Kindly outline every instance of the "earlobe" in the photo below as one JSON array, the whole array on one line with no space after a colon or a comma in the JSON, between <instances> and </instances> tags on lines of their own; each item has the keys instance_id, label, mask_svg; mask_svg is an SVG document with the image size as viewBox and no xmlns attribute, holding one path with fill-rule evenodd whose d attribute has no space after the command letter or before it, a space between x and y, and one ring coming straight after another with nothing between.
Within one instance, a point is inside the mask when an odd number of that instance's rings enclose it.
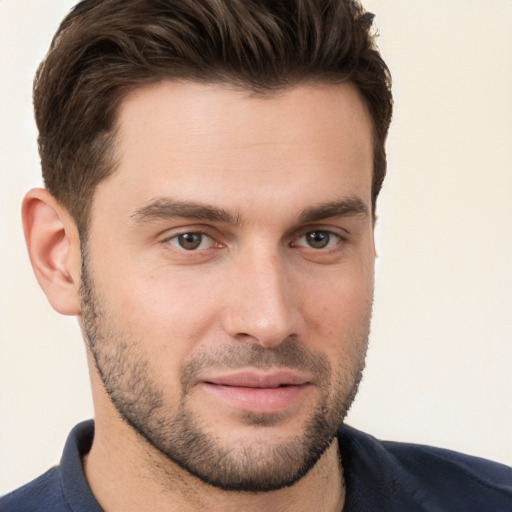
<instances>
[{"instance_id":1,"label":"earlobe","mask_svg":"<svg viewBox=\"0 0 512 512\"><path fill-rule=\"evenodd\" d=\"M22 215L25 238L30 260L37 279L53 308L58 312L65 315L78 315L80 311L80 299L79 295L80 279L80 242L76 225L65 208L45 189L33 189L27 193L23 200Z\"/></svg>"}]
</instances>

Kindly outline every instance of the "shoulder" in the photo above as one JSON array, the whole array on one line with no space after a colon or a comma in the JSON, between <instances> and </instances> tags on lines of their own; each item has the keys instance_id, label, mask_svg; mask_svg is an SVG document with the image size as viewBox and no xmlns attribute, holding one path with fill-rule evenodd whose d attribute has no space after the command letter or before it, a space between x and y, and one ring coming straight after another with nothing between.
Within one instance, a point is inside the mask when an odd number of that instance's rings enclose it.
<instances>
[{"instance_id":1,"label":"shoulder","mask_svg":"<svg viewBox=\"0 0 512 512\"><path fill-rule=\"evenodd\" d=\"M479 485L512 492L512 468L489 460L456 452L449 450L430 446L391 442L383 442L382 444L389 454L403 467L411 472L428 475L432 478L440 479L444 475L450 475L458 481L469 481L474 485Z\"/></svg>"},{"instance_id":2,"label":"shoulder","mask_svg":"<svg viewBox=\"0 0 512 512\"><path fill-rule=\"evenodd\" d=\"M372 488L363 490L360 483L354 485L359 492L372 493L389 503L389 510L422 510L480 512L492 510L495 512L512 512L512 468L484 459L430 446L377 440L373 437L343 425L340 429L340 446L344 466L348 470L347 480L362 482L366 481Z\"/></svg>"},{"instance_id":3,"label":"shoulder","mask_svg":"<svg viewBox=\"0 0 512 512\"><path fill-rule=\"evenodd\" d=\"M31 482L8 494L0 499L0 512L42 512L46 511L59 512L67 512L71 511L64 497L60 477L60 472L56 466Z\"/></svg>"},{"instance_id":4,"label":"shoulder","mask_svg":"<svg viewBox=\"0 0 512 512\"><path fill-rule=\"evenodd\" d=\"M76 426L71 432L67 439L62 457L59 465L51 469L31 482L8 494L0 499L0 512L76 512L80 511L95 512L102 512L90 490L83 472L82 463L82 457L90 450L94 433L94 424L91 420Z\"/></svg>"}]
</instances>

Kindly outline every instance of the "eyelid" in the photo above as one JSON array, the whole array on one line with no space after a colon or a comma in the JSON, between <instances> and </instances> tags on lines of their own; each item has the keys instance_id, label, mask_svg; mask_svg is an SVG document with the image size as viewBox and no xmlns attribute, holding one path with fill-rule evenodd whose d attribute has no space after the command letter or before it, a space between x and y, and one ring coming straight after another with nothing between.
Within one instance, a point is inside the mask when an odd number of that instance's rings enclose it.
<instances>
[{"instance_id":1,"label":"eyelid","mask_svg":"<svg viewBox=\"0 0 512 512\"><path fill-rule=\"evenodd\" d=\"M308 224L310 225L302 226L291 234L290 238L295 239L300 237L308 233L319 231L329 233L335 235L344 240L348 240L351 234L349 230L345 228L340 226L321 224Z\"/></svg>"},{"instance_id":2,"label":"eyelid","mask_svg":"<svg viewBox=\"0 0 512 512\"><path fill-rule=\"evenodd\" d=\"M341 225L341 222L337 222L336 219L323 219L316 222L312 222L304 225L300 225L295 228L290 230L288 238L291 239L295 239L309 232L320 231L331 233L338 236L344 240L348 240L352 234L350 230L345 225Z\"/></svg>"},{"instance_id":3,"label":"eyelid","mask_svg":"<svg viewBox=\"0 0 512 512\"><path fill-rule=\"evenodd\" d=\"M198 256L213 249L219 249L227 246L224 242L220 241L223 237L213 231L210 226L198 224L194 225L187 225L171 228L162 233L159 242L165 245L171 250L180 253L185 253L190 257ZM310 224L312 225L303 226L287 237L289 247L309 249L316 252L327 252L331 250L336 250L336 247L340 245L340 242L347 242L349 239L350 232L340 226L325 226L325 224ZM178 243L171 243L171 240L177 240L179 236L186 234L198 234L210 240L208 247L197 248L193 249L187 249L180 247ZM324 248L317 248L309 246L307 243L299 244L297 242L306 235L314 232L320 232L325 233L336 239L336 243L330 242L329 246Z\"/></svg>"},{"instance_id":4,"label":"eyelid","mask_svg":"<svg viewBox=\"0 0 512 512\"><path fill-rule=\"evenodd\" d=\"M190 253L197 252L201 250L205 250L210 249L213 244L215 244L215 240L209 235L201 231L191 231L191 230L172 235L166 239L166 242L174 247L178 250ZM187 234L192 235L201 235L201 240L200 244L197 248L191 249L187 249L179 246L179 237ZM204 239L209 239L208 247L200 247L207 241ZM172 243L176 240L176 244Z\"/></svg>"},{"instance_id":5,"label":"eyelid","mask_svg":"<svg viewBox=\"0 0 512 512\"><path fill-rule=\"evenodd\" d=\"M309 227L306 229L301 231L297 236L293 238L290 244L295 247L299 247L309 249L320 252L321 251L325 252L331 250L332 250L342 242L346 240L343 236L332 229L328 229L320 227L315 227L313 228ZM326 247L322 248L317 248L309 246L307 243L301 244L297 243L300 239L311 233L315 233L316 232L326 233L330 237L335 237L336 239L335 243ZM329 245L331 242L329 240Z\"/></svg>"},{"instance_id":6,"label":"eyelid","mask_svg":"<svg viewBox=\"0 0 512 512\"><path fill-rule=\"evenodd\" d=\"M218 248L224 247L225 244L219 241L219 236L208 226L197 224L193 225L186 225L174 227L161 233L159 237L160 242L166 249L192 258L201 254L204 254L208 251ZM210 242L207 247L186 250L184 247L180 247L178 243L171 243L171 241L176 240L181 236L186 234L198 234L210 240Z\"/></svg>"},{"instance_id":7,"label":"eyelid","mask_svg":"<svg viewBox=\"0 0 512 512\"><path fill-rule=\"evenodd\" d=\"M188 224L173 226L175 227L167 228L159 232L158 237L161 241L165 241L183 234L192 234L197 233L215 239L217 238L215 234L210 226L198 223L199 224L194 224L186 225Z\"/></svg>"}]
</instances>

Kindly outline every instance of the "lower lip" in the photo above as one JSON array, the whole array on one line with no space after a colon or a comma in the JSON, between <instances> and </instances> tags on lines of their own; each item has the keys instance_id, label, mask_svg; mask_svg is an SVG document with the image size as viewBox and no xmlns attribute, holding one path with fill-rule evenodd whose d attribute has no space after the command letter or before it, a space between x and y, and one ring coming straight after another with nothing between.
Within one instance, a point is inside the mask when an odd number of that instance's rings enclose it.
<instances>
[{"instance_id":1,"label":"lower lip","mask_svg":"<svg viewBox=\"0 0 512 512\"><path fill-rule=\"evenodd\" d=\"M311 386L310 384L285 386L276 388L255 388L220 385L204 382L201 386L211 394L225 402L232 407L243 411L261 414L265 414L282 412L299 402L309 390Z\"/></svg>"}]
</instances>

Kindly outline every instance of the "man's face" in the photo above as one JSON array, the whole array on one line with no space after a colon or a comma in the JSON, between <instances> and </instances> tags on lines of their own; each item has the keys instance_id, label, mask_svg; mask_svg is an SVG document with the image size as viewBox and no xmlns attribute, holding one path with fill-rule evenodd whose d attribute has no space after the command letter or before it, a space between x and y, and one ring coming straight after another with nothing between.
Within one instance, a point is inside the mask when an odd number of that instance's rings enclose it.
<instances>
[{"instance_id":1,"label":"man's face","mask_svg":"<svg viewBox=\"0 0 512 512\"><path fill-rule=\"evenodd\" d=\"M265 99L220 86L185 83L162 83L134 91L122 104L116 148L120 167L98 187L94 198L82 279L82 325L102 381L120 416L167 458L207 482L225 489L264 491L292 484L310 470L330 443L354 396L364 364L372 301L374 252L371 207L372 141L371 120L352 85L299 86Z\"/></svg>"}]
</instances>

